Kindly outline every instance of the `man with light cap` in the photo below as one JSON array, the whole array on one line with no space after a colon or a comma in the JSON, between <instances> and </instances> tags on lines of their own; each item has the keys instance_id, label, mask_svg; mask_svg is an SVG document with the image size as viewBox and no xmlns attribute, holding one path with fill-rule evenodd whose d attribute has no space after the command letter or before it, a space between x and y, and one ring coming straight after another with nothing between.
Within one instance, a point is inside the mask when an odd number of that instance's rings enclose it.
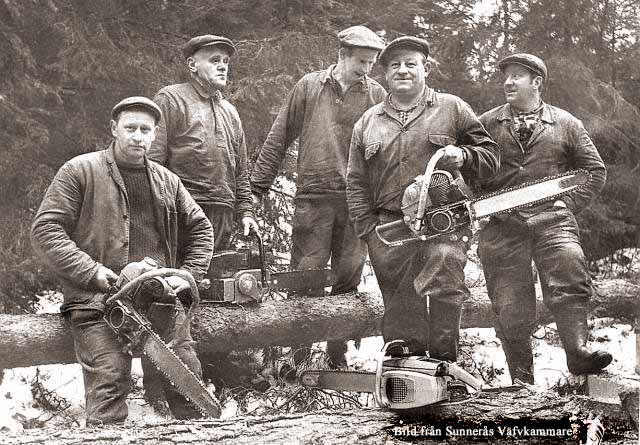
<instances>
[{"instance_id":1,"label":"man with light cap","mask_svg":"<svg viewBox=\"0 0 640 445\"><path fill-rule=\"evenodd\" d=\"M338 62L325 70L309 73L298 81L282 106L262 147L251 175L251 186L255 203L259 204L262 196L269 191L287 150L295 140L299 139L295 205L292 232L291 268L299 270L324 268L330 258L333 277L332 294L340 294L357 291L366 255L366 245L358 239L349 220L345 197L345 178L352 127L364 111L384 99L387 91L368 75L384 45L381 39L372 31L364 26L352 26L339 33ZM334 365L344 365L345 344L331 340L328 344L328 353Z\"/></svg>"},{"instance_id":2,"label":"man with light cap","mask_svg":"<svg viewBox=\"0 0 640 445\"><path fill-rule=\"evenodd\" d=\"M59 278L63 285L64 303L60 310L70 322L76 356L83 369L86 403L87 425L94 425L123 422L128 414L126 399L130 389L131 356L123 351L120 340L103 319L107 294L126 264L150 258L161 267L180 268L190 272L198 282L202 279L208 267L213 251L211 224L176 176L165 168L147 159L146 154L156 133L162 110L152 101L144 97L129 97L118 103L112 110L111 131L114 139L106 149L73 158L61 167L45 194L32 227L32 244L34 249ZM201 365L195 353L184 306L177 298L175 304L151 305L148 312L153 328L196 375L201 376ZM163 379L155 384L163 388L172 413L178 418L193 418L202 416L168 381ZM183 278L172 276L165 279L177 293L190 286ZM152 364L143 362L146 390L149 374L153 369ZM182 255L178 257L178 232Z\"/></svg>"},{"instance_id":3,"label":"man with light cap","mask_svg":"<svg viewBox=\"0 0 640 445\"><path fill-rule=\"evenodd\" d=\"M479 119L501 148L501 166L496 176L482 183L483 193L518 185L575 169L586 169L592 176L585 187L554 202L547 202L493 217L481 231L478 252L484 268L488 291L496 317L495 328L506 356L512 380L534 383L531 336L536 327L536 298L531 263L535 262L540 280L545 304L554 315L559 335L565 350L569 370L575 374L597 373L612 361L611 355L603 351L591 352L586 346L588 334L587 321L589 298L592 292L591 281L579 238L579 229L574 215L586 207L604 186L606 178L605 166L582 123L568 112L545 103L540 96L547 77L547 67L541 59L531 54L515 54L502 59L498 65L504 76L504 91L507 103L483 114Z\"/></svg>"},{"instance_id":4,"label":"man with light cap","mask_svg":"<svg viewBox=\"0 0 640 445\"><path fill-rule=\"evenodd\" d=\"M485 130L470 107L458 97L434 91L425 84L431 68L428 41L407 35L391 41L380 55L390 93L383 102L369 109L355 125L351 143L347 177L347 202L357 235L367 242L372 263L383 297L385 309L382 327L384 341L402 339L411 352L421 354L427 350L432 358L456 362L462 301L470 294L463 280L468 238L464 231L390 248L383 244L373 229L380 224L403 219L401 209L403 193L416 177L423 174L428 161L439 148L445 151L436 168L460 172L466 181L489 178L497 171L499 163L498 147ZM408 228L403 227L388 236L408 235Z\"/></svg>"},{"instance_id":5,"label":"man with light cap","mask_svg":"<svg viewBox=\"0 0 640 445\"><path fill-rule=\"evenodd\" d=\"M149 158L164 165L179 176L187 189L202 208L214 227L214 251L229 249L235 221L239 223L246 237L253 230L259 230L253 215L251 194L247 169L247 152L242 124L236 108L223 97L222 90L227 84L230 60L237 49L229 38L211 35L200 35L189 40L183 50L190 76L189 82L163 87L153 99L162 108L163 118L160 123L157 136L149 152Z\"/></svg>"}]
</instances>

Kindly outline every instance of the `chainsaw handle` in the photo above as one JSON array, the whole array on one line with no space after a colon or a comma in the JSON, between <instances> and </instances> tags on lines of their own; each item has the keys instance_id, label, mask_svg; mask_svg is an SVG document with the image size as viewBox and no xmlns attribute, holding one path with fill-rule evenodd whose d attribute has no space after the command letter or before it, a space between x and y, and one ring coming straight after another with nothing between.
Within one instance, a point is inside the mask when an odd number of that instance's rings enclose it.
<instances>
[{"instance_id":1,"label":"chainsaw handle","mask_svg":"<svg viewBox=\"0 0 640 445\"><path fill-rule=\"evenodd\" d=\"M445 153L445 148L440 148L432 156L427 164L423 178L422 184L419 195L418 205L416 211L415 218L412 224L413 231L419 231L422 227L422 222L429 200L429 187L434 170L436 165Z\"/></svg>"},{"instance_id":2,"label":"chainsaw handle","mask_svg":"<svg viewBox=\"0 0 640 445\"><path fill-rule=\"evenodd\" d=\"M145 281L157 277L162 277L177 276L186 280L189 284L193 301L187 312L187 316L190 318L199 304L199 292L194 278L188 271L180 269L164 268L160 268L149 271L142 274L133 279L126 284L118 291L106 300L105 305L108 307L118 300L121 299L128 294L136 287Z\"/></svg>"}]
</instances>

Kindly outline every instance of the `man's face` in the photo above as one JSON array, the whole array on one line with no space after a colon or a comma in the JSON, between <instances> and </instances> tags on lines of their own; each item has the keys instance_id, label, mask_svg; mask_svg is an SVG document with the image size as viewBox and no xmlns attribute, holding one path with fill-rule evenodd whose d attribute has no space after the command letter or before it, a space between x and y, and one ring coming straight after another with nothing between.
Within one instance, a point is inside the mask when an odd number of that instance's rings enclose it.
<instances>
[{"instance_id":1,"label":"man's face","mask_svg":"<svg viewBox=\"0 0 640 445\"><path fill-rule=\"evenodd\" d=\"M355 47L347 51L343 61L348 83L354 83L358 81L371 71L372 68L375 63L378 51L372 49Z\"/></svg>"},{"instance_id":2,"label":"man's face","mask_svg":"<svg viewBox=\"0 0 640 445\"><path fill-rule=\"evenodd\" d=\"M385 66L387 83L392 93L396 95L416 96L422 93L430 68L429 64L425 63L424 56L421 52L409 49L399 49L393 51L388 55L386 68Z\"/></svg>"},{"instance_id":3,"label":"man's face","mask_svg":"<svg viewBox=\"0 0 640 445\"><path fill-rule=\"evenodd\" d=\"M526 68L517 64L510 64L505 67L503 71L504 77L504 89L506 101L514 107L523 109L539 99L539 89L541 85L542 77L536 75Z\"/></svg>"},{"instance_id":4,"label":"man's face","mask_svg":"<svg viewBox=\"0 0 640 445\"><path fill-rule=\"evenodd\" d=\"M117 121L111 120L111 132L115 139L115 151L116 159L129 164L139 165L144 163L144 156L155 138L157 129L156 123L154 117L146 111L140 110L125 110L120 113Z\"/></svg>"},{"instance_id":5,"label":"man's face","mask_svg":"<svg viewBox=\"0 0 640 445\"><path fill-rule=\"evenodd\" d=\"M229 52L224 46L218 45L206 46L195 52L193 56L189 58L188 65L190 70L203 84L211 87L217 91L223 88L227 85L230 57Z\"/></svg>"}]
</instances>

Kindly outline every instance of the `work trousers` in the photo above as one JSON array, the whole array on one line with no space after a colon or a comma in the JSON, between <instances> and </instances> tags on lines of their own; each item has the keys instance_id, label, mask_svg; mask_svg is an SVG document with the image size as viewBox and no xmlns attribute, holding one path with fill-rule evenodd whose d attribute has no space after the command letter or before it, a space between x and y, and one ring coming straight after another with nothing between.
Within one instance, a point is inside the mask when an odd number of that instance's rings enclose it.
<instances>
[{"instance_id":1,"label":"work trousers","mask_svg":"<svg viewBox=\"0 0 640 445\"><path fill-rule=\"evenodd\" d=\"M367 253L365 244L356 236L349 218L348 208L344 199L297 199L292 228L292 241L291 266L293 270L320 269L325 268L330 258L333 279L332 294L341 294L357 290Z\"/></svg>"},{"instance_id":2,"label":"work trousers","mask_svg":"<svg viewBox=\"0 0 640 445\"><path fill-rule=\"evenodd\" d=\"M103 313L95 310L73 310L69 313L76 356L83 369L87 424L116 423L124 421L128 414L126 399L130 391L131 377L131 356L122 351L122 343L118 337L103 319ZM147 318L152 322L152 328L167 343L173 341L171 348L189 369L201 379L201 365L195 353L190 332L190 323L181 304L174 305L152 305ZM201 417L200 412L183 397L153 366L148 360L142 361L146 381L151 376L160 379L171 412L177 419L184 419Z\"/></svg>"},{"instance_id":3,"label":"work trousers","mask_svg":"<svg viewBox=\"0 0 640 445\"><path fill-rule=\"evenodd\" d=\"M385 310L382 328L384 341L402 339L431 351L439 347L435 342L443 341L457 345L460 309L464 300L470 294L464 282L467 245L461 232L442 236L423 241L415 241L397 247L386 246L373 231L367 238L369 254L383 298ZM385 212L378 215L381 224L403 218L402 214ZM410 234L406 226L388 232L384 235L392 239ZM442 335L454 336L456 340L444 339ZM455 355L455 350L451 350L451 355ZM431 308L429 315L428 300ZM433 325L429 333L429 325Z\"/></svg>"},{"instance_id":4,"label":"work trousers","mask_svg":"<svg viewBox=\"0 0 640 445\"><path fill-rule=\"evenodd\" d=\"M214 252L216 252L229 249L234 228L234 219L235 213L233 209L227 206L212 204L199 204L212 225L214 233Z\"/></svg>"},{"instance_id":5,"label":"work trousers","mask_svg":"<svg viewBox=\"0 0 640 445\"><path fill-rule=\"evenodd\" d=\"M545 305L554 313L560 308L577 304L583 305L587 303L592 291L590 278L584 254L579 241L579 227L570 209L554 207L525 218L516 213L499 219L493 218L480 234L478 253L484 269L488 293L496 318L496 331L499 337L515 342L527 339L532 335L536 327L536 299L532 266L533 260L538 271Z\"/></svg>"}]
</instances>

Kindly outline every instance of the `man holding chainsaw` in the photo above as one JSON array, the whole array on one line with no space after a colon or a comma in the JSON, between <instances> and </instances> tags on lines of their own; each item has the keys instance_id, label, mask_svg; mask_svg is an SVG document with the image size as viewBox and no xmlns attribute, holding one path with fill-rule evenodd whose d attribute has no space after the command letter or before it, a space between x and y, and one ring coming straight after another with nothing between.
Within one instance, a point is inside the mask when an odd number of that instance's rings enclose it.
<instances>
[{"instance_id":1,"label":"man holding chainsaw","mask_svg":"<svg viewBox=\"0 0 640 445\"><path fill-rule=\"evenodd\" d=\"M338 62L327 69L307 74L298 81L281 108L263 145L251 175L251 185L255 204L259 204L263 195L269 191L288 148L299 138L297 166L297 187L292 232L291 267L297 270L325 268L330 258L333 278L332 295L357 291L366 257L366 246L354 233L345 199L347 158L353 125L367 109L384 99L387 91L368 75L385 44L372 30L362 26L352 26L338 33L339 45ZM344 364L344 342L330 341L327 346L329 355L335 366Z\"/></svg>"},{"instance_id":2,"label":"man holding chainsaw","mask_svg":"<svg viewBox=\"0 0 640 445\"><path fill-rule=\"evenodd\" d=\"M352 138L347 175L347 201L356 232L368 245L369 253L384 300L383 334L385 341L404 339L413 353L421 354L427 350L432 358L456 362L462 301L470 293L464 283L464 270L468 237L460 231L422 241L415 241L393 247L384 245L373 230L380 224L403 219L402 202L404 191L422 173L431 157L437 152L441 157L436 168L461 175L467 181L490 177L497 171L499 163L498 148L468 105L458 97L434 91L425 84L431 68L428 41L413 37L401 37L389 43L380 55L390 92L385 101L369 109L355 125ZM403 226L396 231L410 234L409 229Z\"/></svg>"},{"instance_id":3,"label":"man holding chainsaw","mask_svg":"<svg viewBox=\"0 0 640 445\"><path fill-rule=\"evenodd\" d=\"M131 356L125 353L118 338L104 319L106 301L122 269L149 256L159 267L180 268L191 273L196 280L202 279L208 267L213 251L211 224L175 174L145 157L155 136L162 111L153 101L144 97L130 97L118 103L112 110L111 131L114 139L105 150L75 157L62 166L46 192L32 227L32 243L35 250L59 277L63 284L64 300L61 311L70 322L77 359L83 367L86 401L87 424L118 423L124 421L128 414L126 399L130 389ZM159 306L159 316L166 322L157 333L172 345L172 350L194 374L201 377L201 365L194 351L184 306L189 306L189 298L183 291L190 286L182 277L166 277L166 281L184 301L177 301L175 295L167 304ZM168 381L163 381L164 391L172 413L178 418L201 417L199 413ZM144 374L150 369L143 364Z\"/></svg>"},{"instance_id":4,"label":"man holding chainsaw","mask_svg":"<svg viewBox=\"0 0 640 445\"><path fill-rule=\"evenodd\" d=\"M163 116L160 122L157 136L149 152L149 159L164 165L179 176L187 189L206 214L214 228L214 251L229 249L235 220L239 223L245 236L258 227L253 215L251 194L247 169L247 152L242 124L236 108L222 96L222 91L227 83L231 57L235 54L236 48L229 38L211 35L202 35L190 39L182 50L191 79L187 82L163 87L153 99L161 108Z\"/></svg>"},{"instance_id":5,"label":"man holding chainsaw","mask_svg":"<svg viewBox=\"0 0 640 445\"><path fill-rule=\"evenodd\" d=\"M531 336L536 326L536 297L531 262L535 261L542 288L544 302L554 315L559 335L565 350L569 370L576 375L597 373L611 362L613 356L603 351L591 352L586 345L588 336L587 319L589 298L592 292L591 282L579 238L579 229L574 215L583 209L604 187L606 176L604 163L581 122L566 111L544 103L541 94L548 70L541 58L528 54L515 54L501 60L498 65L504 76L504 90L507 103L483 114L480 119L501 148L501 166L497 175L482 184L483 192L491 192L520 185L553 175L580 169L590 172L590 179L583 188L559 199L519 209L507 214L494 216L481 232L478 252L484 268L488 291L496 317L496 332L503 345L512 379L534 384Z\"/></svg>"}]
</instances>

